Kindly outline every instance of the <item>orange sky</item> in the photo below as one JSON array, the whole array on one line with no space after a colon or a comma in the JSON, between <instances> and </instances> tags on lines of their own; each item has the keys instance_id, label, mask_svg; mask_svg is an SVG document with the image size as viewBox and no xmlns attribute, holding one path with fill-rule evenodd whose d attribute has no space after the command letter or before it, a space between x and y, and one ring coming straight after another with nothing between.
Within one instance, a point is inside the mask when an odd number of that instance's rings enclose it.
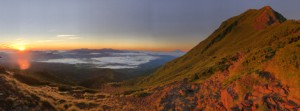
<instances>
[{"instance_id":1,"label":"orange sky","mask_svg":"<svg viewBox=\"0 0 300 111\"><path fill-rule=\"evenodd\" d=\"M161 51L171 51L177 49L184 50L182 51L187 51L191 48L192 48L190 44L181 44L181 46L178 46L178 43L167 44L163 43L150 41L151 42L130 41L118 41L114 42L110 41L94 41L81 39L77 38L79 39L72 39L74 40L67 39L47 40L37 40L39 41L34 40L18 39L12 42L6 44L2 44L1 50L11 49L20 50L20 49L31 50L68 50L85 48L92 49L97 49L108 48L124 50L140 50Z\"/></svg>"},{"instance_id":2,"label":"orange sky","mask_svg":"<svg viewBox=\"0 0 300 111\"><path fill-rule=\"evenodd\" d=\"M0 1L1 14L0 19L0 49L19 49L24 46L27 50L62 50L83 48L98 49L104 48L138 50L169 51L177 49L187 51L209 36L225 20L244 12L249 9L258 9L266 5L270 6L275 10L283 14L289 19L300 19L299 8L299 0L290 1L274 0L270 1L264 0L255 1L247 0L236 2L236 0L226 0L226 3L212 0L194 0L190 1L176 0L92 0L32 0L29 2L26 0L8 0L6 1Z\"/></svg>"}]
</instances>

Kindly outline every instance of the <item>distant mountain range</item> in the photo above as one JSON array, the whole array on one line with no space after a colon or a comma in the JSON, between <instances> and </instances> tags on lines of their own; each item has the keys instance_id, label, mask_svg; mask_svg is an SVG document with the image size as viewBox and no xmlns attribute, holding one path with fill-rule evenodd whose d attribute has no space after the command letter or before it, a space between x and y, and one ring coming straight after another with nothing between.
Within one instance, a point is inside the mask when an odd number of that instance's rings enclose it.
<instances>
[{"instance_id":1,"label":"distant mountain range","mask_svg":"<svg viewBox=\"0 0 300 111\"><path fill-rule=\"evenodd\" d=\"M179 49L177 49L170 52L179 53L185 53L185 52Z\"/></svg>"}]
</instances>

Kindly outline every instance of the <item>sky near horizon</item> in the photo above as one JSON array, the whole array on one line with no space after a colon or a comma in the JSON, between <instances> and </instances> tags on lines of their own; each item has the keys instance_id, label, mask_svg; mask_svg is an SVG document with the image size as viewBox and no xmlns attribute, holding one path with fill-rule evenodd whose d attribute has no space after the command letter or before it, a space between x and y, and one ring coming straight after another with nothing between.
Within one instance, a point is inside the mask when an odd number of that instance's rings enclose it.
<instances>
[{"instance_id":1,"label":"sky near horizon","mask_svg":"<svg viewBox=\"0 0 300 111\"><path fill-rule=\"evenodd\" d=\"M83 48L97 49L104 48L139 50L144 50L167 51L178 49L187 51L196 45L202 40L209 36L220 24L223 21L231 17L239 14L251 8L257 9L262 7L268 5L289 19L300 19L299 8L300 0L294 0L285 1L279 0L247 0L242 1L234 0L228 0L224 1L216 0L127 0L0 0L0 49L26 47L27 49L40 50L56 49L59 50Z\"/></svg>"}]
</instances>

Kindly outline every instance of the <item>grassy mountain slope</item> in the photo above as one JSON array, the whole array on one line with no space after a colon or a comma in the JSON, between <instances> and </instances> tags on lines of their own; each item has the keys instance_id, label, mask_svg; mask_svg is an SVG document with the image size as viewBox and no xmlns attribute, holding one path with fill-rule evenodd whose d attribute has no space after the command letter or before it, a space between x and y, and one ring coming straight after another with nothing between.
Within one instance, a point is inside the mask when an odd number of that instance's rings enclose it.
<instances>
[{"instance_id":1,"label":"grassy mountain slope","mask_svg":"<svg viewBox=\"0 0 300 111\"><path fill-rule=\"evenodd\" d=\"M106 110L129 110L130 107L122 107L130 104L116 97L113 98L110 94L104 93L99 92L95 90L87 89L83 87L75 86L71 86L56 84L51 84L39 81L40 80L32 78L23 75L12 72L8 72L4 70L0 70L0 83L1 81L0 88L0 110L7 111L21 111L25 110L36 111L60 111L64 110L71 111L75 111Z\"/></svg>"},{"instance_id":2,"label":"grassy mountain slope","mask_svg":"<svg viewBox=\"0 0 300 111\"><path fill-rule=\"evenodd\" d=\"M208 38L201 42L184 56L170 62L165 65L158 70L153 74L145 79L139 84L145 85L149 85L165 83L169 83L175 81L181 80L184 78L189 78L190 80L194 80L196 75L196 78L204 79L208 77L214 73L218 71L223 71L231 65L221 62L225 62L224 59L232 57L237 54L242 54L248 56L244 58L250 58L257 55L251 53L260 53L261 56L271 56L273 57L272 52L274 54L282 48L287 46L299 40L300 31L300 25L298 22L291 20L286 20L282 15L275 11L271 7L267 6L258 10L254 9L251 9L240 15L229 19L223 22L219 28L211 34ZM272 58L270 57L268 60L256 62L252 61L245 68L245 72L255 70L263 67L257 67L265 63ZM262 57L258 58L263 59Z\"/></svg>"},{"instance_id":3,"label":"grassy mountain slope","mask_svg":"<svg viewBox=\"0 0 300 111\"><path fill-rule=\"evenodd\" d=\"M138 81L135 87L148 87L153 94L147 98L157 98L157 106L162 110L258 110L262 111L269 110L299 110L300 100L300 22L292 20L286 20L282 15L275 11L271 7L267 6L257 10L251 9L240 15L229 19L223 22L220 27L207 38L201 42L185 55L164 65L153 74Z\"/></svg>"}]
</instances>

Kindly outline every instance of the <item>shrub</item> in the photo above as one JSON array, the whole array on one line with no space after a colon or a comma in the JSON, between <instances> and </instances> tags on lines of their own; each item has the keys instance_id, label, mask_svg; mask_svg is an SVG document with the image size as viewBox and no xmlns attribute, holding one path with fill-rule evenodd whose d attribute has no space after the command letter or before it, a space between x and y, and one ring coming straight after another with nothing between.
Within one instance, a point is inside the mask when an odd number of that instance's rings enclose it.
<instances>
[{"instance_id":1,"label":"shrub","mask_svg":"<svg viewBox=\"0 0 300 111\"><path fill-rule=\"evenodd\" d=\"M124 91L123 94L125 95L129 95L137 91L138 90L126 90L128 91Z\"/></svg>"},{"instance_id":2,"label":"shrub","mask_svg":"<svg viewBox=\"0 0 300 111\"><path fill-rule=\"evenodd\" d=\"M58 87L58 90L62 92L67 92L72 91L72 87L70 86L62 85Z\"/></svg>"},{"instance_id":3,"label":"shrub","mask_svg":"<svg viewBox=\"0 0 300 111\"><path fill-rule=\"evenodd\" d=\"M276 52L275 50L270 47L266 47L268 48L265 48L265 59L268 60L272 59Z\"/></svg>"},{"instance_id":4,"label":"shrub","mask_svg":"<svg viewBox=\"0 0 300 111\"><path fill-rule=\"evenodd\" d=\"M200 76L199 78L198 73L196 73L191 77L191 81L195 81L200 79Z\"/></svg>"},{"instance_id":5,"label":"shrub","mask_svg":"<svg viewBox=\"0 0 300 111\"><path fill-rule=\"evenodd\" d=\"M145 92L139 92L134 95L137 97L146 97L152 94L153 93Z\"/></svg>"},{"instance_id":6,"label":"shrub","mask_svg":"<svg viewBox=\"0 0 300 111\"><path fill-rule=\"evenodd\" d=\"M98 92L97 90L90 89L86 89L82 92L94 94Z\"/></svg>"}]
</instances>

